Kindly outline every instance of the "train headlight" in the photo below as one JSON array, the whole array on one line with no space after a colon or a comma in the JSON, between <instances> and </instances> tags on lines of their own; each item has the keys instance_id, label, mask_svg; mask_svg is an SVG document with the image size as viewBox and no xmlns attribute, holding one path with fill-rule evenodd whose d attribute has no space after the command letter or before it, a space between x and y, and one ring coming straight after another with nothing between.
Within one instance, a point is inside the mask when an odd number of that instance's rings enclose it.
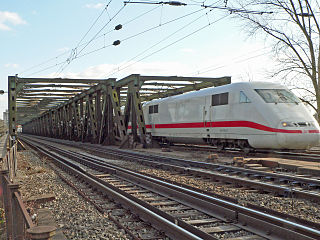
<instances>
[{"instance_id":1,"label":"train headlight","mask_svg":"<svg viewBox=\"0 0 320 240\"><path fill-rule=\"evenodd\" d=\"M283 122L281 123L283 127L294 127L295 125L291 122Z\"/></svg>"}]
</instances>

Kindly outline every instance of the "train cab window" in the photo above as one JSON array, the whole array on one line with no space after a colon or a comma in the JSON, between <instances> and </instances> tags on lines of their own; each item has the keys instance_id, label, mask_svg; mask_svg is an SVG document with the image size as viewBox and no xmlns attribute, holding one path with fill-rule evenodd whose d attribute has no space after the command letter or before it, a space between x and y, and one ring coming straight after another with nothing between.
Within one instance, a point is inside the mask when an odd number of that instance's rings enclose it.
<instances>
[{"instance_id":1,"label":"train cab window","mask_svg":"<svg viewBox=\"0 0 320 240\"><path fill-rule=\"evenodd\" d=\"M158 113L158 105L151 105L153 106L149 106L149 114Z\"/></svg>"},{"instance_id":2,"label":"train cab window","mask_svg":"<svg viewBox=\"0 0 320 240\"><path fill-rule=\"evenodd\" d=\"M240 91L240 101L238 102L243 103L250 103L251 102L249 98L247 97L243 91Z\"/></svg>"},{"instance_id":3,"label":"train cab window","mask_svg":"<svg viewBox=\"0 0 320 240\"><path fill-rule=\"evenodd\" d=\"M228 103L228 92L224 93L212 95L212 106L225 105L229 104Z\"/></svg>"},{"instance_id":4,"label":"train cab window","mask_svg":"<svg viewBox=\"0 0 320 240\"><path fill-rule=\"evenodd\" d=\"M285 89L255 89L255 90L263 99L266 103L294 103L298 104L300 101L293 93Z\"/></svg>"}]
</instances>

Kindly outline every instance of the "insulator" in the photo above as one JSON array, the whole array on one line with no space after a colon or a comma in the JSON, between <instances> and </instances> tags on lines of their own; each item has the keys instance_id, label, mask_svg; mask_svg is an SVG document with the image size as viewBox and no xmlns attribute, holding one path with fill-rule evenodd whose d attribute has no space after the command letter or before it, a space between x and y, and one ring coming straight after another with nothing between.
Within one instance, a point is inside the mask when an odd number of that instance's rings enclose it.
<instances>
[{"instance_id":1,"label":"insulator","mask_svg":"<svg viewBox=\"0 0 320 240\"><path fill-rule=\"evenodd\" d=\"M122 25L121 24L117 24L119 25L115 26L115 30L119 30L122 29Z\"/></svg>"},{"instance_id":2,"label":"insulator","mask_svg":"<svg viewBox=\"0 0 320 240\"><path fill-rule=\"evenodd\" d=\"M119 45L121 41L119 40L117 40L113 42L114 47L115 46Z\"/></svg>"},{"instance_id":3,"label":"insulator","mask_svg":"<svg viewBox=\"0 0 320 240\"><path fill-rule=\"evenodd\" d=\"M187 4L177 1L170 1L166 4L176 6L182 6L187 5Z\"/></svg>"}]
</instances>

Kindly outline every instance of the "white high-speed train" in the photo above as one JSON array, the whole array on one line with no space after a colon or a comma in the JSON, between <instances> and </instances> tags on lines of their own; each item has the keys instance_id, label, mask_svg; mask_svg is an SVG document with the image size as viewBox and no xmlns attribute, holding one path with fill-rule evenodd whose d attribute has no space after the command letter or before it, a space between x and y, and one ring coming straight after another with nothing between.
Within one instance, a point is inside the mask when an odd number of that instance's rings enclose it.
<instances>
[{"instance_id":1,"label":"white high-speed train","mask_svg":"<svg viewBox=\"0 0 320 240\"><path fill-rule=\"evenodd\" d=\"M234 83L218 87L214 87L161 99L150 101L143 106L147 132L151 134L153 139L164 142L173 142L202 144L207 143L222 148L229 147L267 149L306 149L318 144L320 133L318 124L312 115L295 95L285 87L278 84L263 82L243 82Z\"/></svg>"}]
</instances>

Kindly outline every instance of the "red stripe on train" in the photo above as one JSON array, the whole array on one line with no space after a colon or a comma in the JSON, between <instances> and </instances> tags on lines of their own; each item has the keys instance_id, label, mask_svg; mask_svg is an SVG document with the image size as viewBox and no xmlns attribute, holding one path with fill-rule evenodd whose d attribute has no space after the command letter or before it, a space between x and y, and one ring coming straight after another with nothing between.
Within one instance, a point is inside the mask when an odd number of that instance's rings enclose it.
<instances>
[{"instance_id":1,"label":"red stripe on train","mask_svg":"<svg viewBox=\"0 0 320 240\"><path fill-rule=\"evenodd\" d=\"M219 121L217 122L205 122L183 123L161 124L155 124L153 128L161 129L164 128L205 128L226 127L243 127L255 129L263 131L271 132L288 133L303 133L303 130L292 130L282 129L272 128L267 126L252 122L248 121ZM318 130L308 130L309 133L320 133L320 131ZM147 128L152 128L152 125L146 125Z\"/></svg>"},{"instance_id":2,"label":"red stripe on train","mask_svg":"<svg viewBox=\"0 0 320 240\"><path fill-rule=\"evenodd\" d=\"M307 132L312 133L320 133L320 130L310 130Z\"/></svg>"}]
</instances>

